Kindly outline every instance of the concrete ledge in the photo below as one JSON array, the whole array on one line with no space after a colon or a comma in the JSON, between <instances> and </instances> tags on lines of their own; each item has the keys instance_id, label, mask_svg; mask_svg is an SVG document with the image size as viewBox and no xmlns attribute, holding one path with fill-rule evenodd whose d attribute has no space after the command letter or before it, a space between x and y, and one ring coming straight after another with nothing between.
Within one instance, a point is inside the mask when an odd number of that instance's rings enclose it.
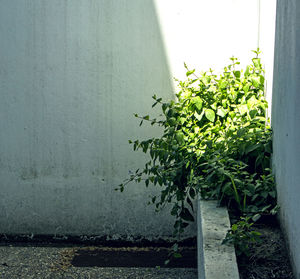
<instances>
[{"instance_id":1,"label":"concrete ledge","mask_svg":"<svg viewBox=\"0 0 300 279\"><path fill-rule=\"evenodd\" d=\"M229 217L226 208L217 207L217 201L206 201L198 199L197 223L198 231L197 239L198 243L198 279L239 279L239 274L236 259L235 251L233 246L225 245L221 244L226 235L227 231L230 227Z\"/></svg>"}]
</instances>

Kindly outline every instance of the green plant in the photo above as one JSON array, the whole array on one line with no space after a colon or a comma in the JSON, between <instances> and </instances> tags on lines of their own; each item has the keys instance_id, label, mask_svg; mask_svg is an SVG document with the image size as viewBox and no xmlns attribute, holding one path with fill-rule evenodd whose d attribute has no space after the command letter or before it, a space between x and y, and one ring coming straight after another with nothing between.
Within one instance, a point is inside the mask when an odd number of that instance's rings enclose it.
<instances>
[{"instance_id":1,"label":"green plant","mask_svg":"<svg viewBox=\"0 0 300 279\"><path fill-rule=\"evenodd\" d=\"M245 254L245 255L249 256L249 244L252 243L259 242L260 240L261 233L260 233L251 229L254 223L250 221L250 217L241 217L239 221L237 223L233 224L231 228L228 232L225 239L223 240L223 244L231 243L235 245L237 255Z\"/></svg>"},{"instance_id":2,"label":"green plant","mask_svg":"<svg viewBox=\"0 0 300 279\"><path fill-rule=\"evenodd\" d=\"M272 150L272 133L266 116L267 104L264 95L264 72L259 56L259 48L250 65L246 67L245 71L238 69L239 63L237 59L232 56L231 62L220 75L216 75L212 70L196 75L194 70L187 69L187 81L178 81L179 91L176 95L176 100L166 101L153 95L154 102L152 107L159 105L162 111L161 118L152 118L148 115L142 116L134 115L141 120L140 125L145 121L162 127L162 137L152 139L129 141L133 145L133 149L149 153L150 158L142 170L138 170L121 184L118 189L123 191L126 184L132 181L140 182L144 181L146 188L151 183L161 188L160 194L150 199L158 211L168 203L172 204L171 215L175 216L174 235L179 236L193 219L193 201L198 194L207 199L218 199L221 205L225 205L237 216L247 216L257 220L261 214L270 214L276 212L276 193L273 178L270 167L270 161Z\"/></svg>"}]
</instances>

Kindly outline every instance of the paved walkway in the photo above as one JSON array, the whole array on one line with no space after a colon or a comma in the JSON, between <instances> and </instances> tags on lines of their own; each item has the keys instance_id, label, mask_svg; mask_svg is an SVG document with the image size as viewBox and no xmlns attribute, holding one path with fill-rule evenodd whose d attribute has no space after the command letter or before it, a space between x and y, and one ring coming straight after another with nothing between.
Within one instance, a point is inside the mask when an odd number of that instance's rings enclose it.
<instances>
[{"instance_id":1,"label":"paved walkway","mask_svg":"<svg viewBox=\"0 0 300 279\"><path fill-rule=\"evenodd\" d=\"M103 268L95 267L89 268L77 267L73 267L70 263L73 256L75 248L69 247L16 247L9 245L11 246L0 246L0 279L25 279L29 278L40 279L67 279L71 278L88 279L98 278L103 279L197 279L197 269L188 268L190 269L182 268L159 268Z\"/></svg>"}]
</instances>

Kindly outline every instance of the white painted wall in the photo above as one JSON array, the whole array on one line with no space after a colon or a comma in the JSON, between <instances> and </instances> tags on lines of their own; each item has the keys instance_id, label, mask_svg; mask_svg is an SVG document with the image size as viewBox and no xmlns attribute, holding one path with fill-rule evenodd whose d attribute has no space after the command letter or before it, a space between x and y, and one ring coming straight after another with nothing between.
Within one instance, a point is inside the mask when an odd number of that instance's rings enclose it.
<instances>
[{"instance_id":1,"label":"white painted wall","mask_svg":"<svg viewBox=\"0 0 300 279\"><path fill-rule=\"evenodd\" d=\"M272 24L272 18L261 15L259 24L259 1L247 0L186 0L6 0L0 0L0 117L0 233L75 234L166 236L172 233L172 222L167 211L160 215L153 213L153 208L146 205L151 189L145 190L144 185L130 185L124 193L118 193L113 190L127 175L129 170L142 166L145 159L143 155L132 152L127 139L145 138L159 134L159 130L152 130L147 127L139 128L133 113L146 114L151 111L151 96L155 93L166 98L173 98L173 77L183 78L184 74L183 62L200 70L211 68L220 70L232 55L239 57L245 65L251 56L251 50L257 47L258 39L262 43L264 37L259 38L258 30L264 24ZM269 1L269 5L273 5L274 1ZM272 50L262 50L266 53Z\"/></svg>"},{"instance_id":2,"label":"white painted wall","mask_svg":"<svg viewBox=\"0 0 300 279\"><path fill-rule=\"evenodd\" d=\"M276 42L275 49L274 74L272 112L272 124L274 132L274 163L279 203L281 207L280 211L282 226L285 230L289 242L289 246L295 271L296 278L300 279L300 220L299 216L300 208L300 126L300 61L300 23L299 19L300 9L300 3L296 0L285 1L279 0L277 4Z\"/></svg>"}]
</instances>

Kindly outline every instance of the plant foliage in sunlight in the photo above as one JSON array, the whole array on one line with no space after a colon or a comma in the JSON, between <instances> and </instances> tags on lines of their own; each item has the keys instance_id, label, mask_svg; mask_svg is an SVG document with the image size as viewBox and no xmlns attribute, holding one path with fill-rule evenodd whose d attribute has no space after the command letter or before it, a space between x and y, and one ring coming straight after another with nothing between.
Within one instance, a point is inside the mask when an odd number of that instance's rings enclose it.
<instances>
[{"instance_id":1,"label":"plant foliage in sunlight","mask_svg":"<svg viewBox=\"0 0 300 279\"><path fill-rule=\"evenodd\" d=\"M245 70L240 70L238 61L235 57L230 58L231 62L220 75L216 75L212 70L199 75L185 65L187 80L178 82L180 91L176 94L176 101L166 101L153 95L154 102L152 106L160 106L162 111L161 118L152 118L148 115L144 116L134 115L141 119L140 126L146 121L153 125L161 126L163 130L161 137L142 140L128 141L133 145L133 149L149 154L149 160L142 169L135 172L119 186L119 190L123 191L126 184L132 181L141 182L147 187L151 184L158 186L161 190L159 195L152 197L151 201L159 211L167 202L172 204L171 213L175 218L174 231L175 235L179 236L194 218L193 200L200 194L203 199L218 199L221 205L225 205L238 216L247 216L256 220L263 214L270 214L276 212L276 194L273 177L270 167L270 161L272 150L272 133L266 115L268 105L264 95L264 72L259 55L259 50L257 50L251 64L247 66Z\"/></svg>"}]
</instances>

